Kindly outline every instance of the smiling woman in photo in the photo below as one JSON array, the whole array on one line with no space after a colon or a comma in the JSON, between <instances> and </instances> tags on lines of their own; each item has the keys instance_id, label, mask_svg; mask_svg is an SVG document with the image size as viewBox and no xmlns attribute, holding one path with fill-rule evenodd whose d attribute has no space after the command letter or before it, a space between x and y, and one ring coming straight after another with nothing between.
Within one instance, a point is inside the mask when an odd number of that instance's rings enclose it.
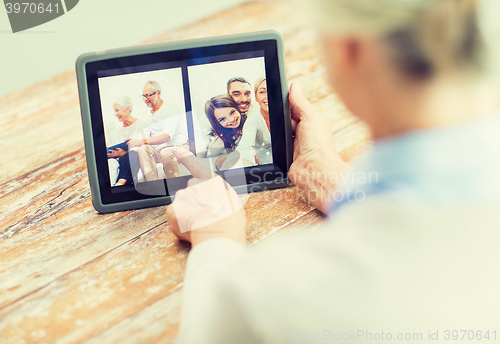
<instances>
[{"instance_id":1,"label":"smiling woman in photo","mask_svg":"<svg viewBox=\"0 0 500 344\"><path fill-rule=\"evenodd\" d=\"M269 131L270 131L269 109L268 105L267 88L266 78L259 78L255 83L255 99L260 107L260 113L265 121Z\"/></svg>"},{"instance_id":2,"label":"smiling woman in photo","mask_svg":"<svg viewBox=\"0 0 500 344\"><path fill-rule=\"evenodd\" d=\"M242 129L247 118L246 114L241 114L238 109L238 105L228 94L212 97L205 105L205 113L212 127L210 142L207 148L207 157L218 157L215 164L218 170L220 169L228 154L234 151L240 140L242 135Z\"/></svg>"}]
</instances>

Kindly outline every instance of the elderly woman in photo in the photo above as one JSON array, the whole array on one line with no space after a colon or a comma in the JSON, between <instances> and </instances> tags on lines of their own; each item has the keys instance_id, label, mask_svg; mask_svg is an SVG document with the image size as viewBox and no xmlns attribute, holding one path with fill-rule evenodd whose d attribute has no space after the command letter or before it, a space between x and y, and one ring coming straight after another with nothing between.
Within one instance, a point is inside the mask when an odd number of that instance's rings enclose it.
<instances>
[{"instance_id":1,"label":"elderly woman in photo","mask_svg":"<svg viewBox=\"0 0 500 344\"><path fill-rule=\"evenodd\" d=\"M105 134L106 140L108 147L124 142L143 129L149 124L145 121L132 116L133 104L131 97L124 96L115 100L113 104L113 109L117 122L112 122ZM111 149L108 155L108 165L110 173L111 186L119 186L132 183L133 182L129 151L118 147L115 149ZM131 153L136 154L135 152Z\"/></svg>"},{"instance_id":2,"label":"elderly woman in photo","mask_svg":"<svg viewBox=\"0 0 500 344\"><path fill-rule=\"evenodd\" d=\"M212 97L205 105L205 113L211 125L212 129L206 155L208 157L217 157L215 164L216 168L220 170L228 154L234 151L240 141L243 127L247 118L246 114L240 114L237 103L228 94Z\"/></svg>"},{"instance_id":3,"label":"elderly woman in photo","mask_svg":"<svg viewBox=\"0 0 500 344\"><path fill-rule=\"evenodd\" d=\"M360 343L404 341L409 343L446 342L460 338L479 342L485 340L499 341L500 291L500 148L500 0L301 0L304 13L310 12L322 33L327 75L334 89L351 113L366 123L371 130L374 143L352 170L337 153L330 124L305 97L299 83L292 83L289 95L294 136L294 159L289 176L314 206L328 215L323 227L313 234L287 238L285 234L258 248L245 248L247 234L246 212L240 205L234 205L230 215L199 228L190 225L181 232L178 223L195 223L222 209L223 203L204 201L191 195L203 195L203 185L211 186L218 177L183 190L183 198L167 208L168 223L175 234L192 244L185 272L179 343L288 343L292 341ZM348 178L353 175L376 173L377 177L367 184L366 178ZM304 233L317 228L317 223L304 220ZM189 209L176 218L174 208ZM284 223L293 219L278 219Z\"/></svg>"}]
</instances>

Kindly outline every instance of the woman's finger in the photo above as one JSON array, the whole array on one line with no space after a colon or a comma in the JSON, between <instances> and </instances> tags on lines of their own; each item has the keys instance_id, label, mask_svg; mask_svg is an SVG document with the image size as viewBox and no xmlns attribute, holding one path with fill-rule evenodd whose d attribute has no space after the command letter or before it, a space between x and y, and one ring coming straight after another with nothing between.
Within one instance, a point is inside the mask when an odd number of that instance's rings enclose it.
<instances>
[{"instance_id":1,"label":"woman's finger","mask_svg":"<svg viewBox=\"0 0 500 344\"><path fill-rule=\"evenodd\" d=\"M293 161L295 161L299 155L300 153L300 147L299 138L297 137L295 137L293 143Z\"/></svg>"},{"instance_id":2,"label":"woman's finger","mask_svg":"<svg viewBox=\"0 0 500 344\"><path fill-rule=\"evenodd\" d=\"M293 118L291 119L292 123L292 132L295 136L296 130L296 129L298 122L294 119Z\"/></svg>"},{"instance_id":3,"label":"woman's finger","mask_svg":"<svg viewBox=\"0 0 500 344\"><path fill-rule=\"evenodd\" d=\"M188 186L189 187L199 184L205 181L206 180L204 180L197 178L193 178L189 179L187 184Z\"/></svg>"},{"instance_id":4,"label":"woman's finger","mask_svg":"<svg viewBox=\"0 0 500 344\"><path fill-rule=\"evenodd\" d=\"M173 205L169 205L166 209L167 221L169 225L170 229L174 235L175 235L181 240L190 241L183 235L186 233L181 233L177 218L174 210L174 206Z\"/></svg>"},{"instance_id":5,"label":"woman's finger","mask_svg":"<svg viewBox=\"0 0 500 344\"><path fill-rule=\"evenodd\" d=\"M303 119L310 114L316 111L312 104L305 98L300 82L295 82L291 84L289 96L289 100L291 109L291 115L294 120L298 122Z\"/></svg>"},{"instance_id":6,"label":"woman's finger","mask_svg":"<svg viewBox=\"0 0 500 344\"><path fill-rule=\"evenodd\" d=\"M193 177L199 179L206 180L211 178L215 176L213 172L210 168L201 162L193 153L186 149L182 147L178 147L174 152L176 157L190 172Z\"/></svg>"}]
</instances>

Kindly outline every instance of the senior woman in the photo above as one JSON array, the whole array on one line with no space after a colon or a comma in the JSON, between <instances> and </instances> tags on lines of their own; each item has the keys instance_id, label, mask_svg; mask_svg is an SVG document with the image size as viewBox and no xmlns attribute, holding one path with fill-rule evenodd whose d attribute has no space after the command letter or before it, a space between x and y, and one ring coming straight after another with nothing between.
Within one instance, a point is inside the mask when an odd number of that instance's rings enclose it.
<instances>
[{"instance_id":1,"label":"senior woman","mask_svg":"<svg viewBox=\"0 0 500 344\"><path fill-rule=\"evenodd\" d=\"M132 116L133 102L130 97L126 96L115 99L113 105L114 113L117 121L110 123L105 134L107 146L112 146L124 142L129 139L138 132L147 127L148 123L141 119L136 118ZM107 154L111 185L116 186L121 186L127 184L133 183L132 171L130 163L130 153L120 147L113 149Z\"/></svg>"},{"instance_id":2,"label":"senior woman","mask_svg":"<svg viewBox=\"0 0 500 344\"><path fill-rule=\"evenodd\" d=\"M193 244L186 269L179 343L282 343L297 340L359 342L394 340L409 342L445 342L458 339L479 340L499 341L500 299L499 248L500 242L500 134L498 49L500 1L493 0L317 0L307 2L322 30L330 81L349 109L371 127L374 139L373 149L356 165L356 174L376 172L379 178L371 184L356 184L357 177L336 190L345 192L345 198L332 204L331 195L336 186L316 179L327 171L332 175L349 172L349 168L338 156L326 121L304 97L299 84L292 84L289 97L295 126L295 153L290 178L308 194L314 205L331 216L321 231L312 236L269 245L259 250L245 250L245 213L241 211L195 230L180 231L173 207L167 208L168 221L175 234ZM350 199L348 190L362 192L365 196L361 202ZM182 191L188 196L196 187L198 193L210 180ZM191 198L183 197L178 201L187 209ZM198 207L191 207L192 215L203 214Z\"/></svg>"}]
</instances>

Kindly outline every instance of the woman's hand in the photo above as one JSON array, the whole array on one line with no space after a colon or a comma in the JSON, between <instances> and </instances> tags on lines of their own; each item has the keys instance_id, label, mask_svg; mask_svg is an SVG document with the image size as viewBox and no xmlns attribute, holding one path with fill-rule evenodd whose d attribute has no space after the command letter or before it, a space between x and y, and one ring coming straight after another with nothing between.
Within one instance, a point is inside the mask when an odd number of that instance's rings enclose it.
<instances>
[{"instance_id":1,"label":"woman's hand","mask_svg":"<svg viewBox=\"0 0 500 344\"><path fill-rule=\"evenodd\" d=\"M189 180L187 188L176 193L174 202L166 208L167 219L171 230L179 239L193 243L193 247L204 241L216 238L227 238L245 245L246 239L246 215L235 191L219 176L215 177L211 170L187 150L180 148L175 153L178 160L190 171L194 178Z\"/></svg>"},{"instance_id":2,"label":"woman's hand","mask_svg":"<svg viewBox=\"0 0 500 344\"><path fill-rule=\"evenodd\" d=\"M327 213L332 200L332 194L337 184L342 178L341 174L350 172L350 166L342 161L335 148L329 123L313 106L304 96L301 85L295 81L291 86L289 96L292 120L292 128L295 134L294 143L294 161L291 166L289 176L291 181L301 189L305 191L309 201L323 213Z\"/></svg>"},{"instance_id":3,"label":"woman's hand","mask_svg":"<svg viewBox=\"0 0 500 344\"><path fill-rule=\"evenodd\" d=\"M120 148L116 148L115 150L111 149L111 151L112 152L107 154L108 158L113 158L120 157L126 154L128 152Z\"/></svg>"}]
</instances>

